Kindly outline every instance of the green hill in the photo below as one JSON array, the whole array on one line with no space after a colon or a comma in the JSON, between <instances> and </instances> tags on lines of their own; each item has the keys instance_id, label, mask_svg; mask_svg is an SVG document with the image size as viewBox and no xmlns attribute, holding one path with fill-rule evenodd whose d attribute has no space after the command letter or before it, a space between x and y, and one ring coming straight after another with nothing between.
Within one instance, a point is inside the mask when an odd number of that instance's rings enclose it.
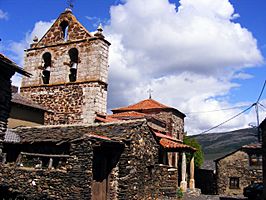
<instances>
[{"instance_id":1,"label":"green hill","mask_svg":"<svg viewBox=\"0 0 266 200\"><path fill-rule=\"evenodd\" d=\"M227 132L212 133L197 135L189 136L193 138L194 138L201 144L203 152L204 152L205 156L205 160L213 160L223 156L233 151L234 151L244 145L252 143L256 143L258 141L257 136L257 130L253 128L249 128L247 129L241 129L233 131Z\"/></svg>"}]
</instances>

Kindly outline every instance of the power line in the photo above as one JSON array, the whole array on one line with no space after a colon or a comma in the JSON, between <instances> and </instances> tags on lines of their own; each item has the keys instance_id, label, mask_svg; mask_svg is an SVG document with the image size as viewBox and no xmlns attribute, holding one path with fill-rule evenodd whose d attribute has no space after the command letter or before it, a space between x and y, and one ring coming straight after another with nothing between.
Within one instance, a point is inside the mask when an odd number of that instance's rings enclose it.
<instances>
[{"instance_id":1,"label":"power line","mask_svg":"<svg viewBox=\"0 0 266 200\"><path fill-rule=\"evenodd\" d=\"M200 133L201 134L203 134L208 132L216 128L217 128L222 125L230 121L244 113L250 109L254 106L256 105L254 104L253 104L241 112L237 114L225 121L209 129L205 131Z\"/></svg>"},{"instance_id":2,"label":"power line","mask_svg":"<svg viewBox=\"0 0 266 200\"><path fill-rule=\"evenodd\" d=\"M195 114L201 114L215 112L224 111L228 110L232 110L242 108L248 106L246 105L242 105L244 106L239 106L227 108L214 110L206 111L201 111L191 112L185 113L186 115Z\"/></svg>"},{"instance_id":3,"label":"power line","mask_svg":"<svg viewBox=\"0 0 266 200\"><path fill-rule=\"evenodd\" d=\"M264 91L266 83L266 80L265 80L260 94L256 102L257 103L258 103Z\"/></svg>"}]
</instances>

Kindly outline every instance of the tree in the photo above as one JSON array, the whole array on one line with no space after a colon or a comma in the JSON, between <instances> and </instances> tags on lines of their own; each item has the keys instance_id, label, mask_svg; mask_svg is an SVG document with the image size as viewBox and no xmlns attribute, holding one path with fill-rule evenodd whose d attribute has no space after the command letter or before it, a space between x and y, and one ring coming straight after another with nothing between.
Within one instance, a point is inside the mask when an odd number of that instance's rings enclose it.
<instances>
[{"instance_id":1,"label":"tree","mask_svg":"<svg viewBox=\"0 0 266 200\"><path fill-rule=\"evenodd\" d=\"M183 142L184 144L188 145L197 149L197 150L194 154L195 163L195 167L199 168L203 163L204 161L204 154L202 150L201 145L193 138L191 138L187 136L185 136ZM185 154L187 155L187 163L189 163L192 157L192 154L190 153Z\"/></svg>"}]
</instances>

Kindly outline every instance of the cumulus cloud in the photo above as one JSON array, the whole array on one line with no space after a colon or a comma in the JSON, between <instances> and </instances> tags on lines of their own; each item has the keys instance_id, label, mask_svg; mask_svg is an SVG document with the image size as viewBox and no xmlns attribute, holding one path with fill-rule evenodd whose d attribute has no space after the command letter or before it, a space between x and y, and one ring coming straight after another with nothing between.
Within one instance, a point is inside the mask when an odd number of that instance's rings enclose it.
<instances>
[{"instance_id":1,"label":"cumulus cloud","mask_svg":"<svg viewBox=\"0 0 266 200\"><path fill-rule=\"evenodd\" d=\"M4 10L0 9L0 21L2 19L7 20L8 18L8 13L3 11Z\"/></svg>"},{"instance_id":2,"label":"cumulus cloud","mask_svg":"<svg viewBox=\"0 0 266 200\"><path fill-rule=\"evenodd\" d=\"M232 20L241 16L234 11L233 5L227 0L180 0L179 8L165 0L126 0L122 4L111 7L110 11L111 17L109 25L104 28L108 39L113 43L110 49L109 98L109 107L112 108L126 105L148 97L147 91L150 87L154 91L153 98L185 112L191 112L199 110L215 110L244 104L240 102L235 105L229 103L228 96L232 88L241 87L232 81L236 79L247 79L253 77L243 72L245 68L256 66L263 62L263 58L257 46L257 42L250 31ZM203 115L188 115L186 121L186 129L191 133L198 133L225 120L242 110L238 109L216 113L210 113ZM239 128L248 125L251 115L244 115L228 124L223 128Z\"/></svg>"},{"instance_id":3,"label":"cumulus cloud","mask_svg":"<svg viewBox=\"0 0 266 200\"><path fill-rule=\"evenodd\" d=\"M219 110L234 106L248 106L253 102L239 102L234 104L230 103L229 95L233 88L242 87L234 82L235 79L248 79L253 77L245 72L246 68L261 64L264 60L257 46L257 42L250 31L233 21L240 15L234 11L233 5L227 0L180 0L178 8L167 0L123 0L122 3L111 7L109 24L104 27L104 33L111 44L109 56L109 72L108 105L109 109L134 103L148 97L147 90L151 88L154 91L152 95L154 99L176 108L185 113L191 113L197 111ZM241 112L242 107L237 109L199 114L187 114L185 130L190 134L199 133ZM36 35L40 38L53 22L37 22L33 30L26 34L25 39L10 46L17 52L23 62L23 50L27 48L32 39ZM254 111L226 124L218 130L225 130L244 127L255 120ZM89 20L96 21L99 19L87 17Z\"/></svg>"},{"instance_id":4,"label":"cumulus cloud","mask_svg":"<svg viewBox=\"0 0 266 200\"><path fill-rule=\"evenodd\" d=\"M14 54L10 57L12 57L17 61L20 66L23 66L24 56L24 50L28 48L32 42L34 37L37 36L40 40L42 37L48 30L51 26L53 24L54 20L53 20L49 22L40 21L35 23L33 30L26 33L24 39L18 42L12 42L9 47L10 51ZM20 86L20 84L22 77L19 75L17 74L12 77L12 84L17 85L15 86Z\"/></svg>"}]
</instances>

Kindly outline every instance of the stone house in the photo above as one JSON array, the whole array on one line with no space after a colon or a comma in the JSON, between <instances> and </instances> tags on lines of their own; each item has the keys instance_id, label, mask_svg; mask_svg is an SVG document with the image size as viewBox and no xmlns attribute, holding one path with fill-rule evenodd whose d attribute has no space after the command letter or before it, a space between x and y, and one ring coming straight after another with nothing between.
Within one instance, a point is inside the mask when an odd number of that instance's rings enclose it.
<instances>
[{"instance_id":1,"label":"stone house","mask_svg":"<svg viewBox=\"0 0 266 200\"><path fill-rule=\"evenodd\" d=\"M262 149L261 144L252 144L243 146L239 149L231 153L220 158L215 160L216 165L217 185L218 194L229 195L243 195L243 188L254 182L262 182Z\"/></svg>"},{"instance_id":2,"label":"stone house","mask_svg":"<svg viewBox=\"0 0 266 200\"><path fill-rule=\"evenodd\" d=\"M30 127L35 126L44 125L44 123L45 115L49 115L47 114L54 112L34 102L27 98L22 96L18 93L12 93L11 106L11 108L8 121L8 128L15 128L21 126L26 126Z\"/></svg>"},{"instance_id":3,"label":"stone house","mask_svg":"<svg viewBox=\"0 0 266 200\"><path fill-rule=\"evenodd\" d=\"M263 183L264 187L263 196L264 200L266 200L266 186L265 188L266 182L266 119L264 119L260 125L260 129L262 134L262 149L263 153L262 151L263 159Z\"/></svg>"},{"instance_id":4,"label":"stone house","mask_svg":"<svg viewBox=\"0 0 266 200\"><path fill-rule=\"evenodd\" d=\"M12 61L11 60L0 53L0 75L1 73L0 80L0 134L2 131L2 133L6 131L7 126L7 122L9 115L10 110L11 108L10 101L12 97L11 82L11 78L16 72L25 76L29 77L30 75L29 73L25 71Z\"/></svg>"},{"instance_id":5,"label":"stone house","mask_svg":"<svg viewBox=\"0 0 266 200\"><path fill-rule=\"evenodd\" d=\"M25 52L25 69L32 72L32 77L22 79L21 96L38 105L53 111L44 115L44 126L30 127L20 127L6 132L4 139L0 178L0 198L45 199L93 199L97 200L114 199L149 199L165 195L169 196L175 195L177 187L181 186L183 190L187 190L187 174L189 174L189 187L194 190L194 161L193 156L190 163L190 173L186 173L186 152L193 154L195 149L183 143L183 127L185 115L173 108L161 104L151 99L133 106L127 112L136 114L138 117L127 116L125 120L120 117L125 114L123 107L115 110L112 116L106 114L108 56L108 49L110 44L104 37L102 27L98 28L95 34L88 32L77 20L69 9L61 14L48 31L41 39L35 38L29 49ZM142 105L146 105L145 110Z\"/></svg>"}]
</instances>

